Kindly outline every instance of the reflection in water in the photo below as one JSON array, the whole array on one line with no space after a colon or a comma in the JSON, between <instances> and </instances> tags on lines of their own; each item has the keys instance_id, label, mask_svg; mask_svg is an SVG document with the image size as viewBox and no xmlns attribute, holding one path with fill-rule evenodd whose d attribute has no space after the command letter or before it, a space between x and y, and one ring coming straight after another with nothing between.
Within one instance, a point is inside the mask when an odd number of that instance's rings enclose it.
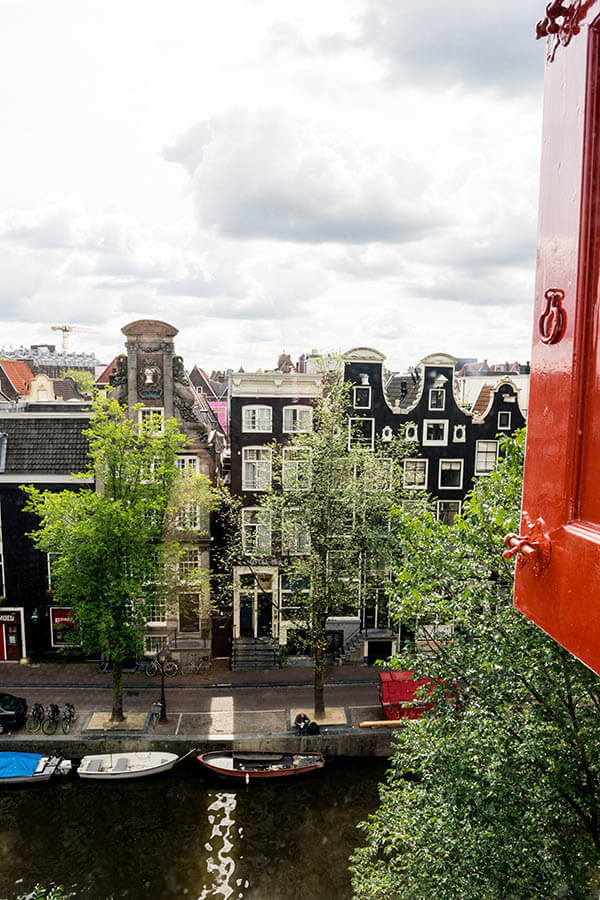
<instances>
[{"instance_id":1,"label":"reflection in water","mask_svg":"<svg viewBox=\"0 0 600 900\"><path fill-rule=\"evenodd\" d=\"M82 900L174 900L179 897L188 900L324 900L349 900L351 894L347 858L362 839L355 826L377 805L377 782L383 780L386 764L382 759L334 761L314 779L234 788L205 780L197 764L191 762L155 779L105 784L68 778L44 785L4 788L0 791L0 899L13 900L39 882L46 885L53 881L66 885Z\"/></svg>"}]
</instances>

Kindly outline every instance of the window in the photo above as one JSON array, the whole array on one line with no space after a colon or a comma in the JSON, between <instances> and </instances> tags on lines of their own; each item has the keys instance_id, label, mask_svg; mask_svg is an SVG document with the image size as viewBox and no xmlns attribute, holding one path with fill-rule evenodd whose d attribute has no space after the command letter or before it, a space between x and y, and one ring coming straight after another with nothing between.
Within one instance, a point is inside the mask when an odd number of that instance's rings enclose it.
<instances>
[{"instance_id":1,"label":"window","mask_svg":"<svg viewBox=\"0 0 600 900\"><path fill-rule=\"evenodd\" d=\"M382 441L388 443L392 441L393 437L393 432L391 426L387 425L382 429L381 439Z\"/></svg>"},{"instance_id":2,"label":"window","mask_svg":"<svg viewBox=\"0 0 600 900\"><path fill-rule=\"evenodd\" d=\"M269 490L271 484L271 449L268 447L247 447L242 449L242 490L259 491Z\"/></svg>"},{"instance_id":3,"label":"window","mask_svg":"<svg viewBox=\"0 0 600 900\"><path fill-rule=\"evenodd\" d=\"M139 410L139 423L144 427L154 434L162 433L164 430L164 411L162 408L152 407L144 407Z\"/></svg>"},{"instance_id":4,"label":"window","mask_svg":"<svg viewBox=\"0 0 600 900\"><path fill-rule=\"evenodd\" d=\"M440 460L439 471L439 481L438 485L439 489L461 489L463 481L463 460Z\"/></svg>"},{"instance_id":5,"label":"window","mask_svg":"<svg viewBox=\"0 0 600 900\"><path fill-rule=\"evenodd\" d=\"M417 499L402 499L401 506L402 513L415 518L424 518L427 512L427 505L424 498Z\"/></svg>"},{"instance_id":6,"label":"window","mask_svg":"<svg viewBox=\"0 0 600 900\"><path fill-rule=\"evenodd\" d=\"M158 600L151 603L148 613L148 619L147 621L148 625L162 625L166 623L166 605L164 600Z\"/></svg>"},{"instance_id":7,"label":"window","mask_svg":"<svg viewBox=\"0 0 600 900\"><path fill-rule=\"evenodd\" d=\"M272 408L269 406L244 406L242 410L242 432L257 432L268 433L272 431Z\"/></svg>"},{"instance_id":8,"label":"window","mask_svg":"<svg viewBox=\"0 0 600 900\"><path fill-rule=\"evenodd\" d=\"M423 445L447 445L448 433L448 420L424 420Z\"/></svg>"},{"instance_id":9,"label":"window","mask_svg":"<svg viewBox=\"0 0 600 900\"><path fill-rule=\"evenodd\" d=\"M404 463L403 484L405 488L425 490L427 486L428 460L422 459L406 459Z\"/></svg>"},{"instance_id":10,"label":"window","mask_svg":"<svg viewBox=\"0 0 600 900\"><path fill-rule=\"evenodd\" d=\"M311 486L311 463L310 450L307 448L288 447L283 449L282 478L283 490L308 490Z\"/></svg>"},{"instance_id":11,"label":"window","mask_svg":"<svg viewBox=\"0 0 600 900\"><path fill-rule=\"evenodd\" d=\"M465 425L455 425L453 432L453 442L457 443L460 442L466 442L466 429Z\"/></svg>"},{"instance_id":12,"label":"window","mask_svg":"<svg viewBox=\"0 0 600 900\"><path fill-rule=\"evenodd\" d=\"M294 517L294 512L291 510L284 514L282 526L282 552L294 555L301 555L310 553L310 534L306 526L299 522Z\"/></svg>"},{"instance_id":13,"label":"window","mask_svg":"<svg viewBox=\"0 0 600 900\"><path fill-rule=\"evenodd\" d=\"M475 474L487 474L493 470L497 461L498 451L498 440L486 441L480 440L476 442L475 469Z\"/></svg>"},{"instance_id":14,"label":"window","mask_svg":"<svg viewBox=\"0 0 600 900\"><path fill-rule=\"evenodd\" d=\"M510 430L511 426L511 411L500 411L498 414L498 420L497 424L498 430Z\"/></svg>"},{"instance_id":15,"label":"window","mask_svg":"<svg viewBox=\"0 0 600 900\"><path fill-rule=\"evenodd\" d=\"M353 405L355 409L371 409L371 386L355 386L353 389Z\"/></svg>"},{"instance_id":16,"label":"window","mask_svg":"<svg viewBox=\"0 0 600 900\"><path fill-rule=\"evenodd\" d=\"M159 651L167 647L167 636L149 635L144 635L144 654L149 656L158 654Z\"/></svg>"},{"instance_id":17,"label":"window","mask_svg":"<svg viewBox=\"0 0 600 900\"><path fill-rule=\"evenodd\" d=\"M456 516L461 514L461 501L453 500L439 500L437 503L437 519L445 525L449 526L453 524Z\"/></svg>"},{"instance_id":18,"label":"window","mask_svg":"<svg viewBox=\"0 0 600 900\"><path fill-rule=\"evenodd\" d=\"M348 449L358 449L373 450L374 446L374 419L370 418L349 418L348 422L349 424Z\"/></svg>"},{"instance_id":19,"label":"window","mask_svg":"<svg viewBox=\"0 0 600 900\"><path fill-rule=\"evenodd\" d=\"M200 504L193 502L189 502L184 505L177 515L176 522L177 527L184 530L200 530L206 534L209 530L209 518L207 512L201 508Z\"/></svg>"},{"instance_id":20,"label":"window","mask_svg":"<svg viewBox=\"0 0 600 900\"><path fill-rule=\"evenodd\" d=\"M445 410L445 390L442 388L431 388L429 391L429 410Z\"/></svg>"},{"instance_id":21,"label":"window","mask_svg":"<svg viewBox=\"0 0 600 900\"><path fill-rule=\"evenodd\" d=\"M408 441L414 442L418 441L418 427L414 424L407 424L405 428L405 439Z\"/></svg>"},{"instance_id":22,"label":"window","mask_svg":"<svg viewBox=\"0 0 600 900\"><path fill-rule=\"evenodd\" d=\"M308 599L310 587L309 580L292 578L290 575L282 574L280 580L280 602L283 619L292 619L299 618L304 610L304 615L307 614L306 604Z\"/></svg>"},{"instance_id":23,"label":"window","mask_svg":"<svg viewBox=\"0 0 600 900\"><path fill-rule=\"evenodd\" d=\"M179 560L178 567L179 575L182 580L197 572L201 565L201 552L199 548L189 548L184 550Z\"/></svg>"},{"instance_id":24,"label":"window","mask_svg":"<svg viewBox=\"0 0 600 900\"><path fill-rule=\"evenodd\" d=\"M416 645L420 650L431 651L436 651L440 649L440 646L446 643L452 639L454 628L453 622L439 622L441 621L428 622L421 620L417 620L416 626L415 637Z\"/></svg>"},{"instance_id":25,"label":"window","mask_svg":"<svg viewBox=\"0 0 600 900\"><path fill-rule=\"evenodd\" d=\"M185 476L193 476L197 474L199 469L199 461L196 456L186 455L181 455L176 458L176 465L178 470Z\"/></svg>"},{"instance_id":26,"label":"window","mask_svg":"<svg viewBox=\"0 0 600 900\"><path fill-rule=\"evenodd\" d=\"M258 555L270 553L271 547L271 514L269 510L258 508L246 508L242 510L242 545L245 552L251 555Z\"/></svg>"},{"instance_id":27,"label":"window","mask_svg":"<svg viewBox=\"0 0 600 900\"><path fill-rule=\"evenodd\" d=\"M311 406L303 406L298 405L284 407L283 412L283 433L310 433L312 430L312 424L313 410Z\"/></svg>"},{"instance_id":28,"label":"window","mask_svg":"<svg viewBox=\"0 0 600 900\"><path fill-rule=\"evenodd\" d=\"M375 457L365 457L355 466L354 475L355 481L362 477L364 480L364 486L367 491L384 491L391 490L392 486L393 472L393 463L392 459Z\"/></svg>"}]
</instances>

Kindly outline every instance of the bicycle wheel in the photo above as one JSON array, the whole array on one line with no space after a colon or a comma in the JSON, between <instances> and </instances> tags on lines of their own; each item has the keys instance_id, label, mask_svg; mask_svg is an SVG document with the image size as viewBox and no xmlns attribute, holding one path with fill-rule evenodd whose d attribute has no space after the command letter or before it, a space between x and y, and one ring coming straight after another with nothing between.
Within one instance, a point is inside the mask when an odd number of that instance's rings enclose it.
<instances>
[{"instance_id":1,"label":"bicycle wheel","mask_svg":"<svg viewBox=\"0 0 600 900\"><path fill-rule=\"evenodd\" d=\"M71 728L72 721L72 717L66 716L68 717L63 717L62 722L62 730L64 734L68 734Z\"/></svg>"},{"instance_id":2,"label":"bicycle wheel","mask_svg":"<svg viewBox=\"0 0 600 900\"><path fill-rule=\"evenodd\" d=\"M49 735L55 734L58 724L56 720L46 718L42 724L42 730L44 734Z\"/></svg>"},{"instance_id":3,"label":"bicycle wheel","mask_svg":"<svg viewBox=\"0 0 600 900\"><path fill-rule=\"evenodd\" d=\"M152 661L147 664L145 671L145 674L149 677L155 677L158 673L158 664L154 661Z\"/></svg>"},{"instance_id":4,"label":"bicycle wheel","mask_svg":"<svg viewBox=\"0 0 600 900\"><path fill-rule=\"evenodd\" d=\"M27 720L26 725L26 731L29 733L37 733L40 729L42 724L39 718L34 716L30 716Z\"/></svg>"},{"instance_id":5,"label":"bicycle wheel","mask_svg":"<svg viewBox=\"0 0 600 900\"><path fill-rule=\"evenodd\" d=\"M176 675L179 671L179 667L177 663L173 660L168 660L164 666L164 674L168 677L172 677Z\"/></svg>"}]
</instances>

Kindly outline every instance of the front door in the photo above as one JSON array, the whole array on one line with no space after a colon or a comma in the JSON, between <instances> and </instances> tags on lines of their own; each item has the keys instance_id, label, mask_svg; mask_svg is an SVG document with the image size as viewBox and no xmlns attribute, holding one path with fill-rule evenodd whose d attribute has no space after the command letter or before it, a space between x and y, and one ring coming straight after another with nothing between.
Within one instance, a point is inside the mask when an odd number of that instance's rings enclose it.
<instances>
[{"instance_id":1,"label":"front door","mask_svg":"<svg viewBox=\"0 0 600 900\"><path fill-rule=\"evenodd\" d=\"M530 396L521 534L531 541L519 549L514 600L519 609L596 672L600 672L600 494L600 303L599 291L600 186L600 0L567 6L562 13L550 12L537 29L548 32L545 80L544 120Z\"/></svg>"},{"instance_id":2,"label":"front door","mask_svg":"<svg viewBox=\"0 0 600 900\"><path fill-rule=\"evenodd\" d=\"M239 588L236 593L237 617L240 637L267 638L273 636L277 619L275 606L274 587L277 581L277 574L272 572L254 571L239 574Z\"/></svg>"},{"instance_id":3,"label":"front door","mask_svg":"<svg viewBox=\"0 0 600 900\"><path fill-rule=\"evenodd\" d=\"M199 595L191 593L189 594L183 594L179 595L179 631L186 633L199 632L200 628L200 611L199 606L200 602Z\"/></svg>"},{"instance_id":4,"label":"front door","mask_svg":"<svg viewBox=\"0 0 600 900\"><path fill-rule=\"evenodd\" d=\"M22 645L21 622L21 615L19 611L12 611L0 610L0 661L17 661L23 656Z\"/></svg>"}]
</instances>

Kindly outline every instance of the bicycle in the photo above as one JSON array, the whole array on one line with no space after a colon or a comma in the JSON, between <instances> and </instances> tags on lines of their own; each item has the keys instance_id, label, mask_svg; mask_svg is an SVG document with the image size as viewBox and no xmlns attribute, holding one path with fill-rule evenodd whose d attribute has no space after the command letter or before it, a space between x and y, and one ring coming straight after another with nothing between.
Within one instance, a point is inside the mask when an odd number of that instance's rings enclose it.
<instances>
[{"instance_id":1,"label":"bicycle","mask_svg":"<svg viewBox=\"0 0 600 900\"><path fill-rule=\"evenodd\" d=\"M72 725L77 718L77 714L74 705L70 703L66 703L62 712L62 719L61 724L63 733L68 734Z\"/></svg>"},{"instance_id":2,"label":"bicycle","mask_svg":"<svg viewBox=\"0 0 600 900\"><path fill-rule=\"evenodd\" d=\"M163 669L165 677L174 677L180 670L177 661L170 659L165 662ZM145 672L148 677L154 677L161 673L161 667L156 660L151 660L146 667Z\"/></svg>"},{"instance_id":3,"label":"bicycle","mask_svg":"<svg viewBox=\"0 0 600 900\"><path fill-rule=\"evenodd\" d=\"M46 709L46 715L44 720L42 723L42 730L44 734L49 735L56 733L60 718L60 710L57 704L51 703Z\"/></svg>"},{"instance_id":4,"label":"bicycle","mask_svg":"<svg viewBox=\"0 0 600 900\"><path fill-rule=\"evenodd\" d=\"M182 674L202 674L209 673L213 667L209 656L203 656L201 657L191 657L184 662L181 666L181 670Z\"/></svg>"},{"instance_id":5,"label":"bicycle","mask_svg":"<svg viewBox=\"0 0 600 900\"><path fill-rule=\"evenodd\" d=\"M45 711L43 705L37 702L32 705L29 716L26 723L26 731L30 733L36 733L40 731L45 717Z\"/></svg>"},{"instance_id":6,"label":"bicycle","mask_svg":"<svg viewBox=\"0 0 600 900\"><path fill-rule=\"evenodd\" d=\"M161 700L152 703L151 711L148 726L154 729L159 722L162 711L163 705Z\"/></svg>"}]
</instances>

